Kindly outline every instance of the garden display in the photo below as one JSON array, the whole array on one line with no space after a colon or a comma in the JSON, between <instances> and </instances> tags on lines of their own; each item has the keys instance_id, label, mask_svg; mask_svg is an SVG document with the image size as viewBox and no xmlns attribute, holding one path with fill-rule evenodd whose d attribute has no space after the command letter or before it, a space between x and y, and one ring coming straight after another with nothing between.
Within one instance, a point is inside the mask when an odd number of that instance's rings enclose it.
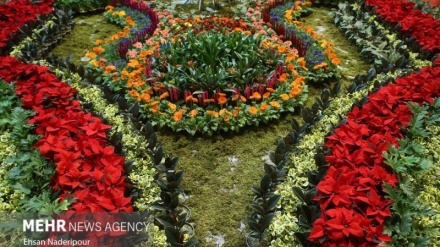
<instances>
[{"instance_id":1,"label":"garden display","mask_svg":"<svg viewBox=\"0 0 440 247\"><path fill-rule=\"evenodd\" d=\"M341 0L197 1L112 0L106 1L60 0L0 0L0 246L164 246L270 247L321 246L440 246L440 98L440 10L437 1L407 0Z\"/></svg>"}]
</instances>

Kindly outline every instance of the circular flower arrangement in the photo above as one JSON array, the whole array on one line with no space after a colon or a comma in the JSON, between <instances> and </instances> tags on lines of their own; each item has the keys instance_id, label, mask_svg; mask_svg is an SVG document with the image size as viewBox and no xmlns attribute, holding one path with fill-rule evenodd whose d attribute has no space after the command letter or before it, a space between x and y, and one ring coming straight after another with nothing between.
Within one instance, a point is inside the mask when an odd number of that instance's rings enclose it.
<instances>
[{"instance_id":1,"label":"circular flower arrangement","mask_svg":"<svg viewBox=\"0 0 440 247\"><path fill-rule=\"evenodd\" d=\"M250 24L245 19L223 18L218 17L183 19L175 18L166 13L158 15L161 20L153 36L143 44L134 45L127 55L129 61L121 73L120 78L115 78L113 72L106 75L107 81L112 81L114 87L122 86L127 89L130 100L140 102L143 115L157 124L170 127L176 131L184 130L191 134L198 132L210 134L219 130L230 131L237 131L245 125L254 125L278 118L282 112L293 112L295 107L302 104L307 96L307 88L304 84L306 79L302 75L307 70L304 58L298 56L297 50L291 47L289 42L283 43L274 31L263 25L262 21Z\"/></svg>"}]
</instances>

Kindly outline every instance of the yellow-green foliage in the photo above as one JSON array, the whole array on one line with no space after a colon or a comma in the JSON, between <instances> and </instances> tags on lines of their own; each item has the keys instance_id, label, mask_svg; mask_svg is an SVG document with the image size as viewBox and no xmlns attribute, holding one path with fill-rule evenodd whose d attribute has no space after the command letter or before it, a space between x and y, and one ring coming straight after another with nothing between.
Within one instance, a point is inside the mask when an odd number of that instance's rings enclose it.
<instances>
[{"instance_id":1,"label":"yellow-green foliage","mask_svg":"<svg viewBox=\"0 0 440 247\"><path fill-rule=\"evenodd\" d=\"M5 212L15 212L17 209L20 201L24 198L24 194L17 190L12 188L12 186L7 179L7 175L9 171L14 165L6 162L6 158L14 154L16 149L7 131L3 133L0 133L0 211Z\"/></svg>"},{"instance_id":2,"label":"yellow-green foliage","mask_svg":"<svg viewBox=\"0 0 440 247\"><path fill-rule=\"evenodd\" d=\"M439 178L440 174L440 126L428 126L427 128L432 134L428 140L424 140L420 138L416 140L424 149L425 157L429 157L433 162L433 167L425 172L415 175L413 178L416 182L419 188L423 188L417 199L423 204L427 205L435 211L435 213L427 217L420 218L420 224L427 229L433 229L435 228L440 229L440 182ZM433 241L431 245L432 247L436 247L440 246L440 236L436 235L437 236L431 236Z\"/></svg>"}]
</instances>

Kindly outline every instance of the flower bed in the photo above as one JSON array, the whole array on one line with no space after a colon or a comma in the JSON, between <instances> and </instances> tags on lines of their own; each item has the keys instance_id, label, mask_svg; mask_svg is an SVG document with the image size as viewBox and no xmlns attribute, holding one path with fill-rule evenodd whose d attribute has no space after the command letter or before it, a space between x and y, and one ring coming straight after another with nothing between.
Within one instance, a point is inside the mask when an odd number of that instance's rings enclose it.
<instances>
[{"instance_id":1,"label":"flower bed","mask_svg":"<svg viewBox=\"0 0 440 247\"><path fill-rule=\"evenodd\" d=\"M407 33L415 39L419 43L422 48L435 54L440 52L440 21L435 19L431 15L423 13L419 10L414 9L414 3L406 1L385 1L367 0L366 3L370 6L385 20L394 25L399 24L403 32Z\"/></svg>"},{"instance_id":2,"label":"flower bed","mask_svg":"<svg viewBox=\"0 0 440 247\"><path fill-rule=\"evenodd\" d=\"M52 8L53 0L43 2L42 4L34 4L28 0L18 0L16 1L10 1L7 3L0 5L0 48L5 49L5 51L12 44L8 44L8 41L12 40L11 37L19 32L19 28L26 24L37 20L37 15L43 15L48 14L52 12ZM0 55L5 55L3 52Z\"/></svg>"},{"instance_id":3,"label":"flower bed","mask_svg":"<svg viewBox=\"0 0 440 247\"><path fill-rule=\"evenodd\" d=\"M338 71L337 66L341 61L337 56L333 47L334 45L316 32L311 27L300 21L301 16L309 14L313 10L309 7L312 3L309 1L302 1L290 2L278 1L270 5L263 10L263 19L272 25L279 35L282 35L284 39L290 40L293 43L294 47L298 47L300 56L305 56L306 66L308 70L305 74L307 81L318 83L326 82L338 76Z\"/></svg>"},{"instance_id":4,"label":"flower bed","mask_svg":"<svg viewBox=\"0 0 440 247\"><path fill-rule=\"evenodd\" d=\"M320 217L313 223L313 228L309 236L310 240L316 243L320 242L324 246L338 245L375 246L381 242L389 242L391 238L383 234L383 224L386 218L391 217L390 205L391 201L385 198L384 189L385 184L395 187L399 181L389 166L385 164L382 153L388 150L389 144L396 146L398 139L403 136L401 132L410 122L411 118L410 108L406 105L407 101L420 103L427 102L433 102L433 98L440 96L440 86L439 82L440 68L424 68L415 74L397 79L395 83L380 89L374 94L369 95L367 103L360 108L355 107L348 115L345 123L335 130L333 134L327 138L325 145L331 151L326 157L329 167L327 173L318 184L316 197L321 213Z\"/></svg>"},{"instance_id":5,"label":"flower bed","mask_svg":"<svg viewBox=\"0 0 440 247\"><path fill-rule=\"evenodd\" d=\"M144 116L160 126L167 126L177 131L184 130L192 134L199 132L211 134L219 130L230 130L237 131L245 125L255 125L276 118L284 111L292 111L305 100L306 87L301 73L306 70L304 59L297 56L296 51L280 41L274 32L255 19L260 14L259 9L254 9L252 14L248 17L250 21L243 19L237 21L232 18L199 18L180 20L166 12L157 14L161 20L154 34L145 44L137 43L127 52L128 63L119 75L111 67L101 64L106 73L103 81L115 91L124 90L133 102L139 102L144 105L141 109ZM191 52L201 52L197 66ZM235 52L230 55L223 54L220 48L231 51L237 48ZM224 62L216 58L222 54L229 58ZM213 68L220 66L223 73L214 73ZM185 38L193 35L197 35L195 40ZM202 30L212 30L207 33L197 34ZM248 68L250 63L260 69ZM173 60L168 61L167 55L173 55ZM203 44L207 45L210 49L203 48ZM240 42L240 46L231 46ZM93 66L99 67L96 61ZM250 56L257 55L256 59Z\"/></svg>"},{"instance_id":6,"label":"flower bed","mask_svg":"<svg viewBox=\"0 0 440 247\"><path fill-rule=\"evenodd\" d=\"M393 168L399 181L399 185L393 188L389 186L385 186L385 190L389 198L394 203L390 204L392 215L385 223L385 230L392 238L387 246L404 246L408 243L413 243L420 246L421 245L436 246L440 241L440 216L439 212L440 208L439 201L440 196L439 183L437 177L440 171L439 160L440 154L438 148L440 145L439 133L440 129L440 101L437 97L434 102L431 102L422 106L418 104L409 104L411 110L414 115L406 131L405 138L400 140L398 147L392 147L383 155L385 163Z\"/></svg>"},{"instance_id":7,"label":"flower bed","mask_svg":"<svg viewBox=\"0 0 440 247\"><path fill-rule=\"evenodd\" d=\"M322 165L322 154L316 154L316 150L323 142L324 137L339 121L337 115L345 115L351 105L359 100L371 90L387 81L389 77L394 78L404 73L406 69L393 67L385 63L380 67L375 67L379 71L395 70L395 71L377 75L373 67L368 74L357 76L354 82L348 89L350 93L344 97L340 96L329 102L330 90L325 93L312 109L303 113L304 126L294 125L294 129L285 139L280 141L276 150L271 158L272 164L266 164L265 168L266 174L262 179L260 187L253 189L257 196L256 204L266 208L269 204L260 202L261 199L271 202L278 201L282 211L277 211L273 205L263 214L259 211L254 214L255 219L250 227L253 231L250 236L261 238L265 233L264 222L274 217L274 221L269 226L268 234L272 236L271 246L297 246L297 243L307 244L308 227L316 218L311 217L317 209L305 207L314 194L313 189L304 191L309 180L319 182L318 178L322 176L322 172L310 172ZM409 61L416 68L420 68L431 63L416 59L419 54L409 52ZM365 42L358 42L364 45L363 49L367 48L371 43ZM393 34L387 33L383 38L392 38ZM400 42L394 38L390 43L395 44ZM295 186L303 189L291 191ZM286 171L288 175L286 179L282 176ZM385 32L384 28L379 27L380 32ZM307 134L310 130L314 134ZM358 20L353 19L353 24ZM290 233L295 232L295 237ZM314 123L318 123L310 129ZM378 57L379 53L373 54ZM400 49L401 53L405 50Z\"/></svg>"},{"instance_id":8,"label":"flower bed","mask_svg":"<svg viewBox=\"0 0 440 247\"><path fill-rule=\"evenodd\" d=\"M24 64L10 57L1 57L0 77L10 83L14 82L16 93L23 99L23 107L35 111L36 115L31 118L28 122L36 125L34 132L42 136L34 146L47 159L55 162L55 173L51 180L51 187L60 194L60 200L76 199L70 206L68 212L132 212L131 198L124 195L127 187L124 172L124 157L114 154L114 148L108 143L106 132L111 126L103 124L101 120L82 111L79 102L73 99L75 90L66 84L59 81L56 76L48 72L48 67ZM86 236L96 240L102 237L90 233Z\"/></svg>"}]
</instances>

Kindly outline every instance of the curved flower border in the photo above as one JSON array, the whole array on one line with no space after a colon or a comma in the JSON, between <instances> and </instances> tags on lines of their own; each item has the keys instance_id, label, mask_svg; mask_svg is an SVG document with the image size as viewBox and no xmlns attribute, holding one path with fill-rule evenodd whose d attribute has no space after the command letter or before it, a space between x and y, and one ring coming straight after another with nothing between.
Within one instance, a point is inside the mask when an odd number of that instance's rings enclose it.
<instances>
[{"instance_id":1,"label":"curved flower border","mask_svg":"<svg viewBox=\"0 0 440 247\"><path fill-rule=\"evenodd\" d=\"M398 139L403 137L401 132L410 122L412 114L409 108L406 104L408 101L420 103L427 102L433 103L433 98L440 96L440 85L438 81L440 73L440 68L428 68L421 69L418 73L409 76L396 79L395 84L391 84L368 96L368 102L360 109L356 107L347 115L346 123L337 128L324 145L330 149L330 154L325 158L329 165L327 173L318 185L316 199L322 212L320 218L315 221L309 239L324 246L338 245L375 246L380 242L388 242L392 239L382 233L384 220L391 215L390 207L391 201L384 197L383 185L388 184L394 187L398 181L388 165L384 164L383 152L388 150L389 144L396 146Z\"/></svg>"},{"instance_id":2,"label":"curved flower border","mask_svg":"<svg viewBox=\"0 0 440 247\"><path fill-rule=\"evenodd\" d=\"M271 24L278 34L283 36L283 38L291 41L295 47L299 47L300 55L305 57L306 63L308 70L305 74L308 81L319 83L338 76L338 70L337 65L341 62L334 50L334 44L328 41L321 35L314 31L312 27L308 26L300 20L301 16L312 12L310 0L292 2L278 1L271 3L263 9L263 20Z\"/></svg>"},{"instance_id":3,"label":"curved flower border","mask_svg":"<svg viewBox=\"0 0 440 247\"><path fill-rule=\"evenodd\" d=\"M135 43L132 49L127 52L129 62L119 75L115 66L96 62L100 57L95 58L92 64L95 68L100 68L106 75L104 79L105 83L117 91L122 89L126 91L132 102L140 102L146 106L141 108L145 116L161 126L168 126L177 131L185 130L192 134L203 132L210 134L219 130L230 130L237 131L242 127L248 124L258 125L261 120L265 122L271 119L279 117L280 113L286 111L294 111L295 106L301 105L306 96L307 88L304 84L304 77L300 75L306 70L304 58L298 58L295 50L290 48L290 42L283 43L273 30L264 25L262 21L258 19L261 13L258 6L244 19L239 21L228 18L222 18L214 17L210 19L195 18L182 20L174 17L167 11L158 12L159 22L158 27L151 38L147 40L145 44ZM202 95L200 100L193 94L196 92L180 92L174 89L168 89L146 83L151 75L151 69L149 61L161 44L167 43L166 38L173 39L174 35L189 29L199 29L204 26L210 26L210 29L221 29L218 20L225 25L221 28L229 27L235 31L241 31L258 36L271 37L263 42L263 49L273 49L286 54L284 64L278 67L268 80L267 85L250 86L243 92L236 91L229 99L218 101L218 95L210 95L206 92ZM214 110L206 110L196 104L176 104L175 100L180 98L185 101L201 100L202 104L206 101L213 101ZM244 103L252 100L252 105ZM276 83L283 86L275 87ZM254 26L250 29L250 22Z\"/></svg>"}]
</instances>

